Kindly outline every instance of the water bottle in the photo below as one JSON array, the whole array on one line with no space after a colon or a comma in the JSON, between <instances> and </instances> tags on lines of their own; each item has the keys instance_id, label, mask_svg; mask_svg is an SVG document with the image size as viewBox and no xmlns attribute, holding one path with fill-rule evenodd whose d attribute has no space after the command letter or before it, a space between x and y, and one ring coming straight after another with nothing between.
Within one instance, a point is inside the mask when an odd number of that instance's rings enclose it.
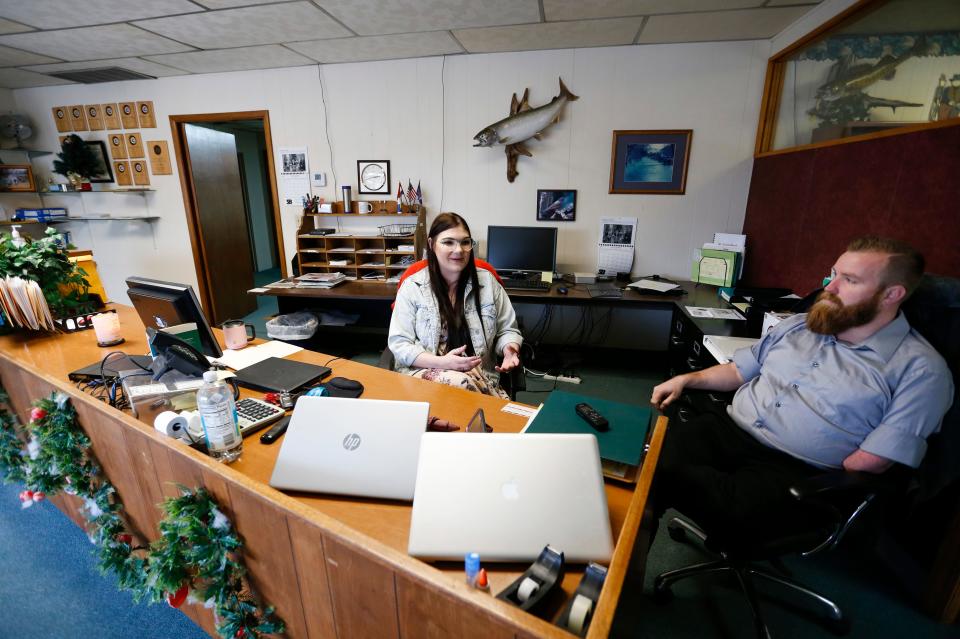
<instances>
[{"instance_id":1,"label":"water bottle","mask_svg":"<svg viewBox=\"0 0 960 639\"><path fill-rule=\"evenodd\" d=\"M239 431L236 409L232 392L225 382L218 380L217 371L211 370L203 373L203 384L197 393L197 402L209 455L219 461L229 463L239 458L242 451L242 438Z\"/></svg>"}]
</instances>

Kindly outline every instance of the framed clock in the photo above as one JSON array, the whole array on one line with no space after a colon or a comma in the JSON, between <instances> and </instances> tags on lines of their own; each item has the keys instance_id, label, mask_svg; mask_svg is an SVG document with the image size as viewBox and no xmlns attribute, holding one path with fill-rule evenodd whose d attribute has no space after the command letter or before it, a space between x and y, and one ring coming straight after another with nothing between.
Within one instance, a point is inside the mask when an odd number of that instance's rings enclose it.
<instances>
[{"instance_id":1,"label":"framed clock","mask_svg":"<svg viewBox=\"0 0 960 639\"><path fill-rule=\"evenodd\" d=\"M385 194L389 195L391 191L390 168L390 161L382 160L384 161L358 161L357 163L359 194Z\"/></svg>"}]
</instances>

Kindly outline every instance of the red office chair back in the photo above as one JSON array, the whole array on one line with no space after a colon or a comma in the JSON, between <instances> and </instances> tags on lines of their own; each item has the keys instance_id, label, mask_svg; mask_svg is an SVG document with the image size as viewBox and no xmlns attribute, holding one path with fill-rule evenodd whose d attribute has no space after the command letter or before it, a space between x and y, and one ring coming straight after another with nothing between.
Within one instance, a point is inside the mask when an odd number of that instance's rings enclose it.
<instances>
[{"instance_id":1,"label":"red office chair back","mask_svg":"<svg viewBox=\"0 0 960 639\"><path fill-rule=\"evenodd\" d=\"M398 282L398 290L406 278L427 267L428 262L425 258L412 264L402 273ZM497 280L502 286L503 282L493 266L484 260L475 257L475 267L484 269L492 273ZM394 303L392 303L390 308L394 308Z\"/></svg>"}]
</instances>

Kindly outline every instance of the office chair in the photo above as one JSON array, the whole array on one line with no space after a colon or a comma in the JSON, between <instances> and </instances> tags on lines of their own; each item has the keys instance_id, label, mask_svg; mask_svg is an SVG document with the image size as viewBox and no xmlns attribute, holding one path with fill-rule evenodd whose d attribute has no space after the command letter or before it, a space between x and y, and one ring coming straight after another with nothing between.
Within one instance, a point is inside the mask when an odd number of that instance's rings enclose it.
<instances>
[{"instance_id":1,"label":"office chair","mask_svg":"<svg viewBox=\"0 0 960 639\"><path fill-rule=\"evenodd\" d=\"M902 308L909 322L947 360L954 382L954 402L944 417L940 432L928 438L928 452L917 470L897 465L881 475L833 471L814 476L791 487L789 492L797 507L810 515L803 524L782 535L740 544L725 531L707 529L682 518L672 518L667 527L670 538L679 542L692 535L720 556L716 560L665 572L654 578L654 598L660 601L669 600L672 583L705 573L729 572L734 575L750 606L757 636L768 639L771 634L761 614L754 579L777 583L818 603L827 613L826 628L841 635L851 627L840 607L825 596L791 579L780 559L788 555L812 556L834 549L855 526L881 536L889 529L896 533L908 529L913 536L906 544L937 545L929 528L917 524L917 513L933 510L952 518L956 513L956 495L960 487L960 341L960 279L925 275L918 289ZM721 395L695 392L677 412L676 417L683 422L705 406L714 406L726 399ZM776 572L757 565L761 561L771 562ZM927 540L917 540L916 535L927 535Z\"/></svg>"}]
</instances>

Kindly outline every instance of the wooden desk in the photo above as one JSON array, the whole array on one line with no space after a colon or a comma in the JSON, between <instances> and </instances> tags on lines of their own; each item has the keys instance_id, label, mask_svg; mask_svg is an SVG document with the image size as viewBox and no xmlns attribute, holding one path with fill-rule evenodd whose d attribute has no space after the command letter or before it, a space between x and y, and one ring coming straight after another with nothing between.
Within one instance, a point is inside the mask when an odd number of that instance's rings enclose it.
<instances>
[{"instance_id":1,"label":"wooden desk","mask_svg":"<svg viewBox=\"0 0 960 639\"><path fill-rule=\"evenodd\" d=\"M161 514L156 504L177 494L176 484L207 487L233 522L245 544L244 557L252 583L266 602L275 605L291 637L571 637L569 633L465 585L462 564L429 564L407 556L410 504L277 491L266 485L280 446L263 446L256 437L245 439L242 459L227 466L158 433L145 424L77 390L66 378L68 372L103 357L107 350L97 348L92 330L67 335L17 334L0 337L0 380L10 396L12 410L26 423L31 401L57 389L69 395L106 475L116 487L132 525L149 540L156 539ZM607 579L588 636L607 637L634 547L634 565L642 565L647 543L635 543L666 424L662 417L653 430L649 450L636 488L608 482L607 497L616 544ZM349 361L332 362L333 374L359 379L365 384L364 398L428 400L432 413L464 426L479 406L500 431L519 431L525 420L500 411L505 401L444 386ZM143 326L131 308L119 306L126 353L146 353ZM493 593L499 592L522 572L526 566L487 564ZM184 604L183 611L210 634L215 635L212 613L201 606ZM78 498L63 494L51 500L81 526ZM561 586L569 599L582 575L582 567L571 566ZM328 361L328 356L302 351L292 358L317 363Z\"/></svg>"}]
</instances>

